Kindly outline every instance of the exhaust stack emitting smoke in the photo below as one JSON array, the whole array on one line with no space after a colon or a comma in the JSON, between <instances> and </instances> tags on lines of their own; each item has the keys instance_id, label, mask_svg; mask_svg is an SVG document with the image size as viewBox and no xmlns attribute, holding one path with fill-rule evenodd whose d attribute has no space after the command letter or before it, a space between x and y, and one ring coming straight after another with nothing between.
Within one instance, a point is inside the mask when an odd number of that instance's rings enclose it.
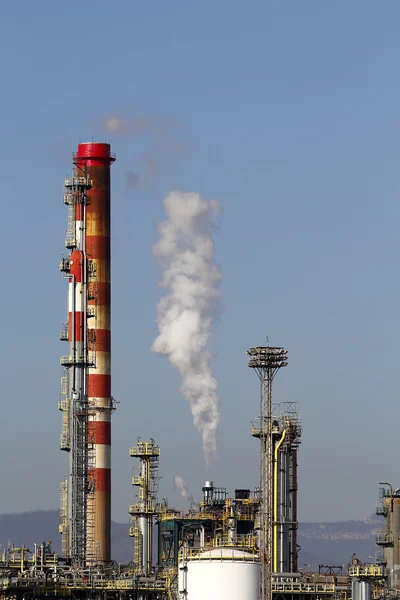
<instances>
[{"instance_id":1,"label":"exhaust stack emitting smoke","mask_svg":"<svg viewBox=\"0 0 400 600\"><path fill-rule=\"evenodd\" d=\"M189 490L185 481L181 476L178 475L174 477L174 489L176 489L183 498L191 503L196 503L196 501L194 497Z\"/></svg>"},{"instance_id":2,"label":"exhaust stack emitting smoke","mask_svg":"<svg viewBox=\"0 0 400 600\"><path fill-rule=\"evenodd\" d=\"M153 247L153 254L159 261L163 269L163 274L160 285L169 291L158 301L156 322L160 331L152 346L152 352L168 356L171 363L180 373L182 380L180 391L189 404L195 426L201 434L203 450L207 466L215 459L217 444L217 430L220 419L220 413L217 381L211 369L211 356L208 345L212 332L213 316L218 308L221 295L219 287L222 277L218 267L214 261L214 247L212 236L216 218L220 211L220 205L215 201L206 201L198 193L186 193L174 191L168 194L164 200L164 208L168 218L160 224L158 229L159 239Z\"/></svg>"}]
</instances>

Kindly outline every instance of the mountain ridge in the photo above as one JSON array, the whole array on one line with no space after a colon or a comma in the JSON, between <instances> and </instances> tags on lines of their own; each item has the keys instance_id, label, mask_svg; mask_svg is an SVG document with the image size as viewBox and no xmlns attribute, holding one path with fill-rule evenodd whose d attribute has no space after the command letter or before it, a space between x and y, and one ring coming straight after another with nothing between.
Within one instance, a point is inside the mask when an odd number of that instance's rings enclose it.
<instances>
[{"instance_id":1,"label":"mountain ridge","mask_svg":"<svg viewBox=\"0 0 400 600\"><path fill-rule=\"evenodd\" d=\"M373 515L362 521L355 520L332 522L310 522L300 523L298 531L299 559L299 568L305 570L309 569L318 570L319 564L343 566L348 564L353 553L357 554L363 560L367 562L371 560L376 551L375 540L376 532L380 529L382 521ZM57 552L61 552L61 537L58 532L59 510L37 510L23 513L12 513L0 515L0 544L3 549L10 540L16 546L20 546L24 543L27 548L33 549L33 544L51 540L53 549ZM133 549L133 543L128 534L129 524L112 521L111 535L112 557L118 562L128 562L132 559Z\"/></svg>"}]
</instances>

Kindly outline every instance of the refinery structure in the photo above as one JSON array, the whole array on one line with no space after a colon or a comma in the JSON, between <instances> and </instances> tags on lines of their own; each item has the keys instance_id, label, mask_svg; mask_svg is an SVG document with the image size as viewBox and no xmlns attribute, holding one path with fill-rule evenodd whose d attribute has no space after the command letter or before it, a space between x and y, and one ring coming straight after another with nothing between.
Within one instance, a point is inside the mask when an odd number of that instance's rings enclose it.
<instances>
[{"instance_id":1,"label":"refinery structure","mask_svg":"<svg viewBox=\"0 0 400 600\"><path fill-rule=\"evenodd\" d=\"M132 478L134 501L127 509L130 515L131 561L117 565L111 554L111 418L116 405L111 388L111 370L110 173L115 157L108 143L81 143L73 157L73 173L65 179L63 200L68 212L68 224L65 242L68 254L62 258L60 268L68 285L68 312L60 337L67 349L61 359L63 371L59 407L62 417L60 447L66 456L66 475L61 484L60 523L62 554L54 553L48 544L36 544L33 548L9 546L2 554L0 562L0 593L3 599L58 598L155 600L250 600L339 599L368 600L400 596L400 490L383 483L377 513L384 516L383 528L376 538L381 550L373 564L366 564L353 557L346 573L338 573L331 567L322 565L318 573L300 571L298 564L299 547L297 537L298 453L303 431L297 403L274 403L273 382L280 369L288 366L288 351L282 347L260 346L248 349L248 367L256 372L260 386L260 398L254 400L254 410L259 403L259 416L252 421L251 433L260 447L259 474L254 464L254 488L239 487L229 492L221 482L206 481L202 486L202 499L185 510L173 507L159 497L160 448L154 440L142 441L140 436L128 452L136 464Z\"/></svg>"},{"instance_id":2,"label":"refinery structure","mask_svg":"<svg viewBox=\"0 0 400 600\"><path fill-rule=\"evenodd\" d=\"M68 343L68 354L60 358L64 371L61 388L63 399L58 404L63 416L60 448L68 453L69 461L67 478L61 485L61 529L63 553L76 565L105 564L110 563L111 491L111 415L114 409L114 402L111 393L111 345L110 312L111 296L110 271L110 165L116 160L107 144L79 144L78 152L73 156L75 174L65 180L64 201L68 208L68 226L65 243L71 254L61 262L61 269L68 280L68 319L61 331L60 337Z\"/></svg>"}]
</instances>

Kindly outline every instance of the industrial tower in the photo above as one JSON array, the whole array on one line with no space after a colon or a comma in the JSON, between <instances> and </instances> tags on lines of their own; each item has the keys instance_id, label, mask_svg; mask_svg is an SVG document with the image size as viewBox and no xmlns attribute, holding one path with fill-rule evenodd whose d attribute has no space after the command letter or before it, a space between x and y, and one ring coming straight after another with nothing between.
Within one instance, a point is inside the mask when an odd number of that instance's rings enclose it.
<instances>
[{"instance_id":1,"label":"industrial tower","mask_svg":"<svg viewBox=\"0 0 400 600\"><path fill-rule=\"evenodd\" d=\"M272 570L274 574L281 573L296 573L298 568L298 556L297 533L298 526L297 515L297 497L298 485L297 481L298 453L298 448L301 441L301 421L299 415L297 403L293 402L285 402L273 406L272 428L273 442L273 555ZM253 429L253 436L259 437L257 430Z\"/></svg>"},{"instance_id":2,"label":"industrial tower","mask_svg":"<svg viewBox=\"0 0 400 600\"><path fill-rule=\"evenodd\" d=\"M142 575L147 576L151 574L153 562L152 558L153 538L153 522L157 512L157 501L158 485L159 479L158 474L160 447L156 445L152 438L150 441L144 442L138 439L136 446L130 448L129 453L131 457L139 458L139 475L132 475L132 485L139 487L139 502L130 505L129 512L132 517L131 521L132 525L129 530L130 536L134 538L134 560L136 573Z\"/></svg>"},{"instance_id":3,"label":"industrial tower","mask_svg":"<svg viewBox=\"0 0 400 600\"><path fill-rule=\"evenodd\" d=\"M287 365L287 352L284 348L270 347L252 347L247 352L249 357L248 366L256 371L260 381L260 413L259 430L257 436L260 440L260 600L272 600L273 541L274 527L274 496L273 492L274 484L273 462L274 458L273 443L272 396L272 385L274 377L279 369Z\"/></svg>"},{"instance_id":4,"label":"industrial tower","mask_svg":"<svg viewBox=\"0 0 400 600\"><path fill-rule=\"evenodd\" d=\"M379 491L379 503L376 510L377 514L384 517L383 526L381 530L377 532L376 539L376 544L382 548L379 559L379 562L386 568L389 575L390 587L400 589L400 488L394 488L390 483L384 482L380 482L381 487Z\"/></svg>"},{"instance_id":5,"label":"industrial tower","mask_svg":"<svg viewBox=\"0 0 400 600\"><path fill-rule=\"evenodd\" d=\"M61 504L60 525L63 553L75 565L105 564L110 561L111 499L111 414L115 407L111 392L110 259L110 167L116 156L111 153L109 143L79 143L78 152L73 155L74 174L64 181L64 202L68 207L68 226L65 245L71 252L68 257L62 259L60 269L68 279L68 322L64 324L59 338L69 343L69 353L60 359L65 372L62 378L61 393L66 397L58 405L63 414L60 448L69 453L68 475L61 485Z\"/></svg>"}]
</instances>

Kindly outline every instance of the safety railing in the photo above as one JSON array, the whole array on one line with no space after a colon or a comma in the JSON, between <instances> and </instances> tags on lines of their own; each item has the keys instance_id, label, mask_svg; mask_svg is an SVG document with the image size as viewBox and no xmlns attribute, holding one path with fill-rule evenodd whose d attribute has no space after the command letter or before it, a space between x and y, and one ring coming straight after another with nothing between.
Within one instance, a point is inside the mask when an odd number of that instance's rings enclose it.
<instances>
[{"instance_id":1,"label":"safety railing","mask_svg":"<svg viewBox=\"0 0 400 600\"><path fill-rule=\"evenodd\" d=\"M246 538L239 538L234 542L229 540L223 536L218 536L212 540L212 544L213 548L224 548L228 547L236 548L255 549L256 547L257 538L254 536L250 536Z\"/></svg>"},{"instance_id":2,"label":"safety railing","mask_svg":"<svg viewBox=\"0 0 400 600\"><path fill-rule=\"evenodd\" d=\"M69 337L69 332L68 323L63 323L60 333L60 340L63 341L68 341Z\"/></svg>"},{"instance_id":3,"label":"safety railing","mask_svg":"<svg viewBox=\"0 0 400 600\"><path fill-rule=\"evenodd\" d=\"M163 522L171 520L184 520L199 521L210 520L214 521L217 520L216 515L211 513L201 512L193 514L191 513L186 513L182 511L177 511L168 510L164 511L160 511L159 520Z\"/></svg>"},{"instance_id":4,"label":"safety railing","mask_svg":"<svg viewBox=\"0 0 400 600\"><path fill-rule=\"evenodd\" d=\"M144 503L139 503L133 504L129 506L129 514L133 515L136 514L154 514L156 511L154 504L151 502L142 502Z\"/></svg>"},{"instance_id":5,"label":"safety railing","mask_svg":"<svg viewBox=\"0 0 400 600\"><path fill-rule=\"evenodd\" d=\"M22 578L11 577L0 579L0 589L15 588L29 588L35 586L36 591L43 589L61 592L63 590L83 589L112 590L162 591L166 591L166 582L163 580L143 580L138 577L136 578L114 579L95 580L87 578L72 578L67 581L50 582L43 579L26 577Z\"/></svg>"},{"instance_id":6,"label":"safety railing","mask_svg":"<svg viewBox=\"0 0 400 600\"><path fill-rule=\"evenodd\" d=\"M381 531L376 534L376 544L382 546L390 547L394 545L393 533L389 532Z\"/></svg>"},{"instance_id":7,"label":"safety railing","mask_svg":"<svg viewBox=\"0 0 400 600\"><path fill-rule=\"evenodd\" d=\"M66 248L71 249L76 248L77 244L77 241L76 236L74 231L68 230L67 231L65 237L65 239L64 244Z\"/></svg>"},{"instance_id":8,"label":"safety railing","mask_svg":"<svg viewBox=\"0 0 400 600\"><path fill-rule=\"evenodd\" d=\"M88 178L84 177L67 177L64 181L64 187L67 189L85 190L90 189L91 185L91 183Z\"/></svg>"},{"instance_id":9,"label":"safety railing","mask_svg":"<svg viewBox=\"0 0 400 600\"><path fill-rule=\"evenodd\" d=\"M132 485L135 486L140 486L144 485L145 481L145 477L141 476L132 476Z\"/></svg>"},{"instance_id":10,"label":"safety railing","mask_svg":"<svg viewBox=\"0 0 400 600\"><path fill-rule=\"evenodd\" d=\"M371 565L367 565L365 566L353 566L349 568L349 575L352 577L383 577L383 570L381 566Z\"/></svg>"},{"instance_id":11,"label":"safety railing","mask_svg":"<svg viewBox=\"0 0 400 600\"><path fill-rule=\"evenodd\" d=\"M63 258L60 263L59 268L61 272L68 273L70 272L70 260L67 258Z\"/></svg>"},{"instance_id":12,"label":"safety railing","mask_svg":"<svg viewBox=\"0 0 400 600\"><path fill-rule=\"evenodd\" d=\"M388 511L388 508L382 504L378 504L376 507L376 514L382 516L383 516L387 515Z\"/></svg>"},{"instance_id":13,"label":"safety railing","mask_svg":"<svg viewBox=\"0 0 400 600\"><path fill-rule=\"evenodd\" d=\"M160 448L153 443L155 442L138 442L136 446L130 447L129 451L129 455L132 457L153 456L160 456Z\"/></svg>"},{"instance_id":14,"label":"safety railing","mask_svg":"<svg viewBox=\"0 0 400 600\"><path fill-rule=\"evenodd\" d=\"M231 547L227 548L224 547L219 550L215 549L206 550L189 548L180 550L178 557L180 562L184 562L193 560L196 561L225 561L246 562L258 563L259 561L258 553L253 554L249 552L244 553L242 550Z\"/></svg>"},{"instance_id":15,"label":"safety railing","mask_svg":"<svg viewBox=\"0 0 400 600\"><path fill-rule=\"evenodd\" d=\"M298 582L272 582L272 591L275 592L298 593L298 594L309 593L316 593L335 594L335 584L330 584Z\"/></svg>"},{"instance_id":16,"label":"safety railing","mask_svg":"<svg viewBox=\"0 0 400 600\"><path fill-rule=\"evenodd\" d=\"M95 366L95 357L93 353L89 353L86 355L65 355L60 358L60 365L67 367L74 365Z\"/></svg>"}]
</instances>

